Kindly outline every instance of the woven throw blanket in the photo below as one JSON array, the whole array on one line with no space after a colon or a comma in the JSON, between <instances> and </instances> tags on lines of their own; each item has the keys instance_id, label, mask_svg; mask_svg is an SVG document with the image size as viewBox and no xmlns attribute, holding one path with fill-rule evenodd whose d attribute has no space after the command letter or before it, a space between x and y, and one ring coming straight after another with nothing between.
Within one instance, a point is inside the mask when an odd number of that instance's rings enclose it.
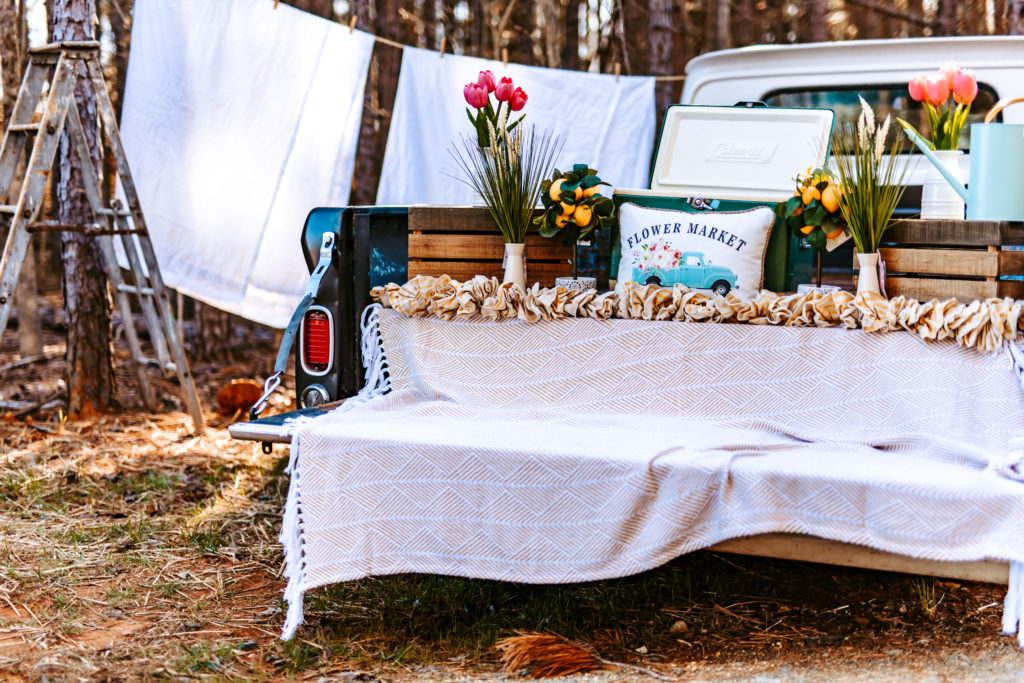
<instances>
[{"instance_id":1,"label":"woven throw blanket","mask_svg":"<svg viewBox=\"0 0 1024 683\"><path fill-rule=\"evenodd\" d=\"M373 575L420 572L535 583L578 582L624 576L656 567L678 556L735 537L772 532L803 533L911 556L944 561L1000 560L1012 562L1004 630L1017 633L1024 590L1024 486L1020 473L1024 410L1015 362L1009 353L981 354L950 341L926 342L916 335L796 326L713 325L685 322L556 317L541 319L415 316L376 306L369 308L362 333L369 380L364 393L333 412L300 425L292 444L291 482L281 538L286 552L287 639L302 620L302 594L313 587Z\"/></svg>"},{"instance_id":2,"label":"woven throw blanket","mask_svg":"<svg viewBox=\"0 0 1024 683\"><path fill-rule=\"evenodd\" d=\"M614 318L700 322L728 322L775 325L860 328L872 332L907 330L927 340L953 339L960 345L992 353L1018 334L1024 302L1007 298L961 303L955 300L920 302L900 297L888 300L872 292L855 296L845 291L824 294L817 292L781 296L764 290L751 300L739 299L732 291L724 297L676 285L672 288L626 282L619 291L598 292L534 287L524 291L516 285L481 276L462 282L442 277L419 276L403 285L391 284L371 290L373 300L411 316L434 315L447 319L480 315L493 319L516 318L529 322L566 317Z\"/></svg>"}]
</instances>

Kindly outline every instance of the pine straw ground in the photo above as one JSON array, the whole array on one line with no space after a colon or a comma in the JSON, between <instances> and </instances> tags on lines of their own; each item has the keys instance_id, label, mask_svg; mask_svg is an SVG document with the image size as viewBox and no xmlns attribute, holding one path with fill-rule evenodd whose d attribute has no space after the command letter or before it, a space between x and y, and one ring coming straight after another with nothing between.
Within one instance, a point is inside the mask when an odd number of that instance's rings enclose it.
<instances>
[{"instance_id":1,"label":"pine straw ground","mask_svg":"<svg viewBox=\"0 0 1024 683\"><path fill-rule=\"evenodd\" d=\"M209 414L211 426L203 436L192 436L173 382L156 380L166 414L140 413L124 351L119 349L118 368L123 413L77 423L60 420L61 347L58 336L48 332L50 360L0 371L0 399L24 401L39 408L0 418L0 681L181 679L252 680L309 680L436 679L461 673L489 677L501 667L493 642L518 630L549 631L592 645L603 658L642 665L687 679L727 671L806 664L866 667L895 659L921 663L982 652L1015 658L1013 642L998 635L1003 588L699 552L650 572L620 580L568 586L529 586L428 576L374 578L316 590L306 596L307 622L291 644L277 640L282 620L281 550L275 539L288 480L282 473L286 448L264 456L256 445L231 441L225 428L229 420ZM208 407L217 389L233 377L255 377L272 359L269 334L237 340L250 359L227 366L201 365L194 368ZM9 330L0 349L0 367L15 362L16 334Z\"/></svg>"}]
</instances>

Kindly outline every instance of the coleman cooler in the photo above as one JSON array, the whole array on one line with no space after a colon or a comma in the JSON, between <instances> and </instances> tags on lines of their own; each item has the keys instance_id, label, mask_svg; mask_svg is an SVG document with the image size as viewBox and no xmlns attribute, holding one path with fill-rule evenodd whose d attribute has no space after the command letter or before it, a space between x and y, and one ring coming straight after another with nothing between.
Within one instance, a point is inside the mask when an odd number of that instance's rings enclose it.
<instances>
[{"instance_id":1,"label":"coleman cooler","mask_svg":"<svg viewBox=\"0 0 1024 683\"><path fill-rule=\"evenodd\" d=\"M791 108L769 108L759 104L730 106L672 105L667 108L651 174L650 189L614 189L613 198L617 206L628 201L646 207L697 212L709 210L739 211L761 206L772 207L791 196L795 189L794 176L825 164L834 117L831 109ZM777 220L773 226L765 257L763 288L778 292L795 291L798 283L810 281L814 252ZM612 236L611 274L615 278L620 256L618 234Z\"/></svg>"}]
</instances>

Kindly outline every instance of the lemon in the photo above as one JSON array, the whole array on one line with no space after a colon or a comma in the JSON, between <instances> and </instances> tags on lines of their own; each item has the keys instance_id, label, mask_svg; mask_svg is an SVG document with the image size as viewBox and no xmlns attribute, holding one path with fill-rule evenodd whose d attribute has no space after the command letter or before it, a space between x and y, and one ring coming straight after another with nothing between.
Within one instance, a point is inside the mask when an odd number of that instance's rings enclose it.
<instances>
[{"instance_id":1,"label":"lemon","mask_svg":"<svg viewBox=\"0 0 1024 683\"><path fill-rule=\"evenodd\" d=\"M589 198L595 195L599 194L599 185L595 185L583 191L583 198Z\"/></svg>"},{"instance_id":2,"label":"lemon","mask_svg":"<svg viewBox=\"0 0 1024 683\"><path fill-rule=\"evenodd\" d=\"M562 214L567 216L571 216L574 212L576 208L575 204L571 203L560 202L560 205L562 209Z\"/></svg>"},{"instance_id":3,"label":"lemon","mask_svg":"<svg viewBox=\"0 0 1024 683\"><path fill-rule=\"evenodd\" d=\"M810 225L805 226L800 228L801 233L805 235L809 235L814 230L816 226Z\"/></svg>"},{"instance_id":4,"label":"lemon","mask_svg":"<svg viewBox=\"0 0 1024 683\"><path fill-rule=\"evenodd\" d=\"M583 196L583 191L581 187L577 186L574 191L574 197L576 201L579 201Z\"/></svg>"},{"instance_id":5,"label":"lemon","mask_svg":"<svg viewBox=\"0 0 1024 683\"><path fill-rule=\"evenodd\" d=\"M821 199L821 195L817 188L813 186L808 186L803 190L802 197L803 204L807 205L812 201L816 199Z\"/></svg>"},{"instance_id":6,"label":"lemon","mask_svg":"<svg viewBox=\"0 0 1024 683\"><path fill-rule=\"evenodd\" d=\"M554 222L556 227L561 228L565 227L568 223L570 219L570 215L562 214L557 216L556 215Z\"/></svg>"},{"instance_id":7,"label":"lemon","mask_svg":"<svg viewBox=\"0 0 1024 683\"><path fill-rule=\"evenodd\" d=\"M842 232L842 228L838 226L836 230L826 235L827 239L834 239L840 236Z\"/></svg>"},{"instance_id":8,"label":"lemon","mask_svg":"<svg viewBox=\"0 0 1024 683\"><path fill-rule=\"evenodd\" d=\"M559 201L559 195L561 191L561 187L564 182L564 178L553 181L550 187L549 194L550 198L554 201Z\"/></svg>"},{"instance_id":9,"label":"lemon","mask_svg":"<svg viewBox=\"0 0 1024 683\"><path fill-rule=\"evenodd\" d=\"M835 212L839 207L839 192L835 186L830 184L824 190L821 195L821 202L825 209L830 213Z\"/></svg>"},{"instance_id":10,"label":"lemon","mask_svg":"<svg viewBox=\"0 0 1024 683\"><path fill-rule=\"evenodd\" d=\"M583 205L579 205L575 210L573 217L575 224L580 227L585 227L589 225L592 219L592 210L590 207Z\"/></svg>"}]
</instances>

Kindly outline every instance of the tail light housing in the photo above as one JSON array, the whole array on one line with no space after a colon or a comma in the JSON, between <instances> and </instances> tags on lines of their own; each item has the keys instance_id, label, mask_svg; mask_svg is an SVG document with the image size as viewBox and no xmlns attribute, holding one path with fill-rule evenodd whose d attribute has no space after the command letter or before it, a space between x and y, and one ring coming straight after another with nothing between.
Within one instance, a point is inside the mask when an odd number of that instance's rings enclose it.
<instances>
[{"instance_id":1,"label":"tail light housing","mask_svg":"<svg viewBox=\"0 0 1024 683\"><path fill-rule=\"evenodd\" d=\"M335 344L333 318L329 310L322 306L311 306L303 318L300 330L300 360L302 368L309 376L321 376L326 374L332 369Z\"/></svg>"}]
</instances>

